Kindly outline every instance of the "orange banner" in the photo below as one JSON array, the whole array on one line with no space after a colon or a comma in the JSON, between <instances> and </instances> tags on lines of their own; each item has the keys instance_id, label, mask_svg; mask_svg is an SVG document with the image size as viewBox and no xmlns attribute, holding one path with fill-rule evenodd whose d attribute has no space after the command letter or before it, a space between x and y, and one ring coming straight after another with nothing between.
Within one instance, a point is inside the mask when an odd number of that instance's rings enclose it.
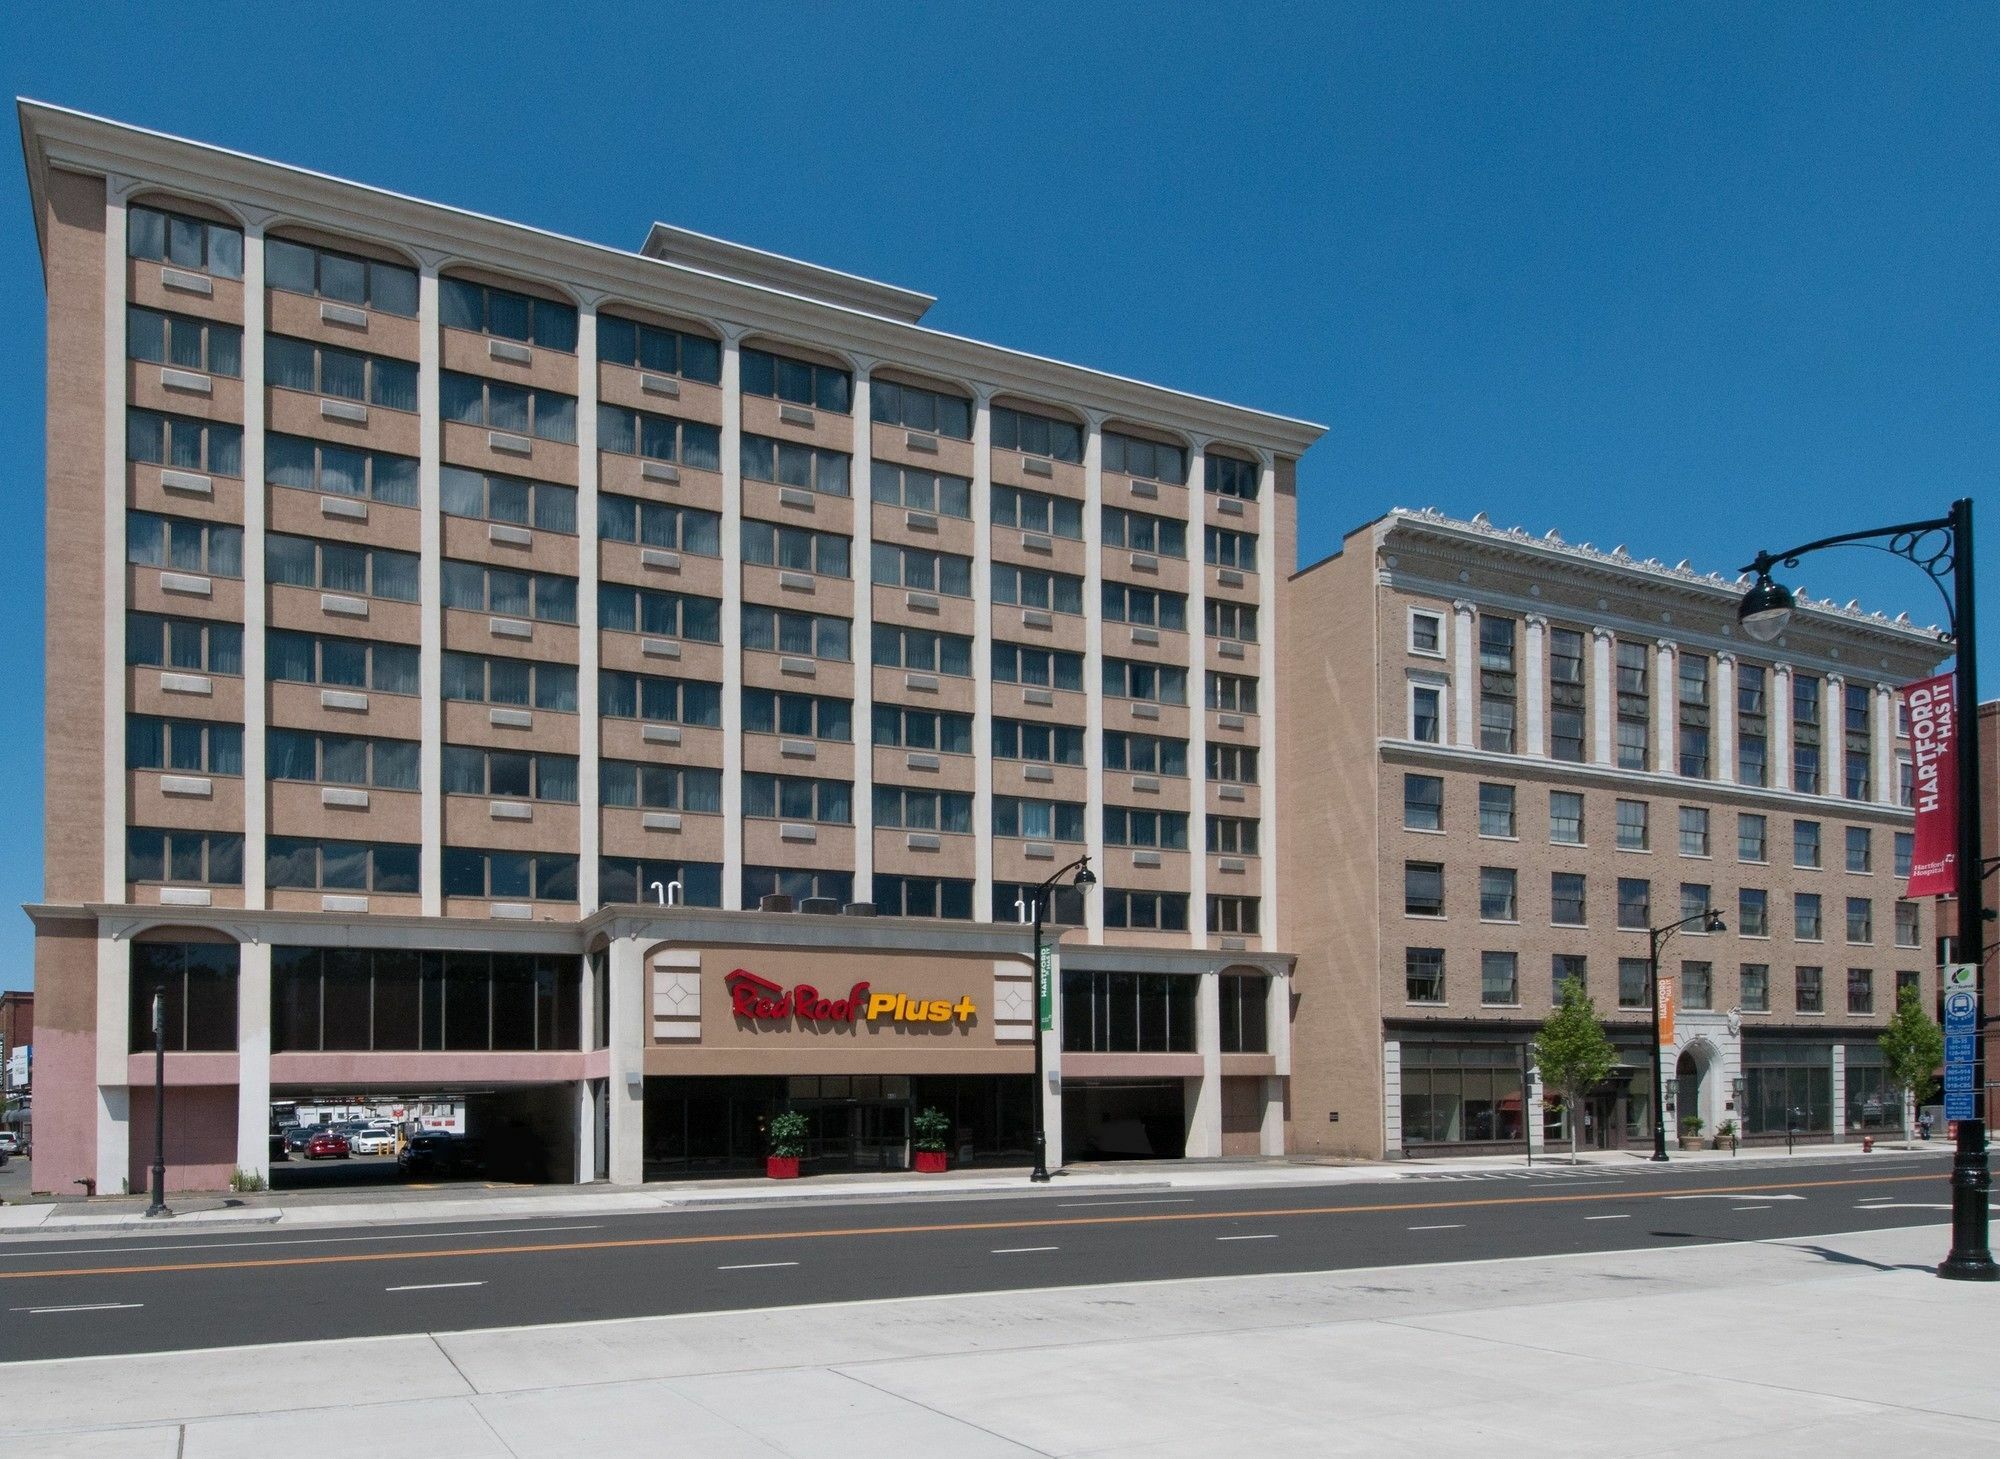
<instances>
[{"instance_id":1,"label":"orange banner","mask_svg":"<svg viewBox=\"0 0 2000 1459\"><path fill-rule=\"evenodd\" d=\"M1663 974L1659 980L1659 1036L1662 1047L1671 1046L1674 1041L1675 1013L1677 1005L1677 977Z\"/></svg>"}]
</instances>

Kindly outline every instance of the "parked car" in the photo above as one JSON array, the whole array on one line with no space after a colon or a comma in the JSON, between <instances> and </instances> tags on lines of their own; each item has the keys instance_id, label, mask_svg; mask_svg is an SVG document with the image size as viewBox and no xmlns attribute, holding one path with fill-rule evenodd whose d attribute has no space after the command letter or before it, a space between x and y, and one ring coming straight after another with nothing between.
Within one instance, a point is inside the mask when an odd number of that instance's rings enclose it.
<instances>
[{"instance_id":1,"label":"parked car","mask_svg":"<svg viewBox=\"0 0 2000 1459\"><path fill-rule=\"evenodd\" d=\"M11 1156L23 1154L18 1134L11 1130L0 1130L0 1156Z\"/></svg>"},{"instance_id":2,"label":"parked car","mask_svg":"<svg viewBox=\"0 0 2000 1459\"><path fill-rule=\"evenodd\" d=\"M269 1159L273 1162L289 1162L290 1156L284 1132L273 1130L269 1138Z\"/></svg>"},{"instance_id":3,"label":"parked car","mask_svg":"<svg viewBox=\"0 0 2000 1459\"><path fill-rule=\"evenodd\" d=\"M348 1158L351 1152L350 1144L346 1137L332 1130L323 1130L315 1133L306 1144L304 1152L306 1160L326 1158Z\"/></svg>"},{"instance_id":4,"label":"parked car","mask_svg":"<svg viewBox=\"0 0 2000 1459\"><path fill-rule=\"evenodd\" d=\"M393 1130L378 1126L370 1126L355 1132L349 1141L354 1154L362 1156L390 1154L395 1153L396 1139Z\"/></svg>"},{"instance_id":5,"label":"parked car","mask_svg":"<svg viewBox=\"0 0 2000 1459\"><path fill-rule=\"evenodd\" d=\"M478 1141L469 1137L436 1131L422 1131L412 1136L398 1158L399 1167L407 1175L461 1176L481 1173L484 1168L483 1150Z\"/></svg>"},{"instance_id":6,"label":"parked car","mask_svg":"<svg viewBox=\"0 0 2000 1459\"><path fill-rule=\"evenodd\" d=\"M300 1125L286 1128L283 1133L286 1148L293 1153L303 1153L313 1137L325 1131L328 1127L317 1125Z\"/></svg>"}]
</instances>

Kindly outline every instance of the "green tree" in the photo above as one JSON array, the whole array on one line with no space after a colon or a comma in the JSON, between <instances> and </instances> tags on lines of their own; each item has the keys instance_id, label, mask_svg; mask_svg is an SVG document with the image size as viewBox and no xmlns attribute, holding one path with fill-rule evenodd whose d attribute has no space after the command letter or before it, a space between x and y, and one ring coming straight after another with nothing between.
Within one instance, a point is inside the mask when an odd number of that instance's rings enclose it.
<instances>
[{"instance_id":1,"label":"green tree","mask_svg":"<svg viewBox=\"0 0 2000 1459\"><path fill-rule=\"evenodd\" d=\"M1916 989L1904 989L1899 999L1897 1011L1878 1039L1892 1082L1903 1095L1905 1140L1910 1139L1909 1112L1912 1096L1927 1090L1944 1058L1944 1043L1942 1031L1925 1010Z\"/></svg>"},{"instance_id":2,"label":"green tree","mask_svg":"<svg viewBox=\"0 0 2000 1459\"><path fill-rule=\"evenodd\" d=\"M1573 1165L1576 1161L1580 1110L1589 1090L1605 1079L1615 1064L1616 1053L1601 1024L1593 1001L1581 981L1571 977L1562 984L1560 1003L1536 1035L1533 1045L1534 1062L1545 1085L1559 1092L1570 1115Z\"/></svg>"}]
</instances>

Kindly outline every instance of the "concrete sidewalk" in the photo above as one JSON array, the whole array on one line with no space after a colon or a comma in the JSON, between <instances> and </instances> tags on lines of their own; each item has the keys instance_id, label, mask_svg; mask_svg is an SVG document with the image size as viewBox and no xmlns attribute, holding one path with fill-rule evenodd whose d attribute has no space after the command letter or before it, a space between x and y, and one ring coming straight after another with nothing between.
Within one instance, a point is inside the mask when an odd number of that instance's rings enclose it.
<instances>
[{"instance_id":1,"label":"concrete sidewalk","mask_svg":"<svg viewBox=\"0 0 2000 1459\"><path fill-rule=\"evenodd\" d=\"M0 1450L51 1459L229 1459L274 1453L420 1459L649 1455L1175 1455L1509 1451L1557 1454L1740 1452L1812 1455L1908 1451L1988 1452L2000 1446L2000 1391L1990 1379L1989 1337L2000 1288L1938 1281L1929 1270L1947 1245L1943 1227L1759 1244L963 1296L10 1366L0 1416Z\"/></svg>"},{"instance_id":2,"label":"concrete sidewalk","mask_svg":"<svg viewBox=\"0 0 2000 1459\"><path fill-rule=\"evenodd\" d=\"M842 1174L785 1181L726 1179L650 1183L640 1188L559 1186L438 1189L395 1187L345 1192L190 1193L172 1197L173 1218L148 1221L145 1196L0 1205L0 1241L38 1235L120 1234L281 1225L296 1228L632 1214L776 1204L944 1199L1032 1194L1025 1168L952 1171L940 1175ZM1519 1155L1383 1162L1324 1163L1289 1159L1147 1162L1071 1166L1056 1177L1062 1191L1189 1190L1283 1188L1441 1178L1560 1178L1585 1167L1652 1168L1639 1151L1586 1151L1574 1167L1566 1157L1538 1158L1531 1169ZM1871 1155L1854 1145L1724 1151L1675 1152L1672 1167L1697 1166L1725 1178L1731 1170L1763 1172L1788 1164L1878 1160L1913 1153L1934 1156L1942 1177L1950 1149L1935 1142L1902 1150L1878 1145Z\"/></svg>"}]
</instances>

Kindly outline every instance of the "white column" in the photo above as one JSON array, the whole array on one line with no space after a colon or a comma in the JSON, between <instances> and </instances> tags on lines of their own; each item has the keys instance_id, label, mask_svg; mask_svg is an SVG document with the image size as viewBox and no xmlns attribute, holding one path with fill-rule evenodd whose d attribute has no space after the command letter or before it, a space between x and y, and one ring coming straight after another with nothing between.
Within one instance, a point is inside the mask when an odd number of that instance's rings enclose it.
<instances>
[{"instance_id":1,"label":"white column","mask_svg":"<svg viewBox=\"0 0 2000 1459\"><path fill-rule=\"evenodd\" d=\"M1477 748L1476 720L1478 693L1475 672L1476 639L1475 605L1468 600L1455 600L1453 605L1452 655L1453 671L1452 694L1455 731L1452 742L1460 748Z\"/></svg>"},{"instance_id":2,"label":"white column","mask_svg":"<svg viewBox=\"0 0 2000 1459\"><path fill-rule=\"evenodd\" d=\"M1207 570L1205 539L1206 522L1205 457L1206 437L1193 438L1188 471L1189 514L1186 526L1189 560L1187 613L1189 653L1188 677L1189 733L1187 760L1190 781L1189 850L1189 936L1193 947L1207 947L1208 939L1206 898L1208 894L1206 744L1207 715L1205 687L1208 656L1205 631ZM1276 626L1267 609L1259 608L1265 616L1263 636L1275 641ZM1274 916L1276 908L1267 902L1262 911L1266 918ZM1266 711L1275 720L1275 698ZM1260 568L1263 543L1259 540ZM1275 927L1266 934L1275 939Z\"/></svg>"},{"instance_id":3,"label":"white column","mask_svg":"<svg viewBox=\"0 0 2000 1459\"><path fill-rule=\"evenodd\" d=\"M628 935L611 941L609 960L609 1073L608 1088L610 1143L609 1182L618 1185L643 1184L643 1083L645 1031L650 1027L649 995L641 942Z\"/></svg>"},{"instance_id":4,"label":"white column","mask_svg":"<svg viewBox=\"0 0 2000 1459\"><path fill-rule=\"evenodd\" d=\"M1725 785L1736 781L1737 734L1736 676L1737 655L1724 650L1716 655L1711 714L1712 722L1711 739L1715 779Z\"/></svg>"},{"instance_id":5,"label":"white column","mask_svg":"<svg viewBox=\"0 0 2000 1459\"><path fill-rule=\"evenodd\" d=\"M1384 1040L1382 1054L1383 1096L1383 1158L1400 1158L1403 1154L1400 1103L1402 1059L1400 1041L1392 1038Z\"/></svg>"},{"instance_id":6,"label":"white column","mask_svg":"<svg viewBox=\"0 0 2000 1459\"><path fill-rule=\"evenodd\" d=\"M1291 1072L1290 979L1273 975L1268 982L1266 1004L1266 1045L1274 1058L1275 1074L1264 1079L1264 1101L1260 1134L1260 1154L1276 1156L1286 1154L1286 1103Z\"/></svg>"},{"instance_id":7,"label":"white column","mask_svg":"<svg viewBox=\"0 0 2000 1459\"><path fill-rule=\"evenodd\" d=\"M872 733L873 680L872 661L872 394L870 372L876 362L867 356L853 357L851 494L853 509L851 561L853 621L850 637L854 660L852 717L854 752L854 773L851 803L854 826L853 901L872 902L874 832L872 792L874 751Z\"/></svg>"},{"instance_id":8,"label":"white column","mask_svg":"<svg viewBox=\"0 0 2000 1459\"><path fill-rule=\"evenodd\" d=\"M1835 1143L1844 1143L1846 1138L1845 1044L1837 1041L1831 1045L1831 1120L1832 1136Z\"/></svg>"},{"instance_id":9,"label":"white column","mask_svg":"<svg viewBox=\"0 0 2000 1459\"><path fill-rule=\"evenodd\" d=\"M1594 626L1591 633L1592 660L1589 675L1592 735L1591 759L1594 764L1607 765L1614 763L1615 750L1613 729L1615 700L1614 631L1606 627Z\"/></svg>"},{"instance_id":10,"label":"white column","mask_svg":"<svg viewBox=\"0 0 2000 1459\"><path fill-rule=\"evenodd\" d=\"M102 787L101 862L103 899L114 904L126 902L126 666L126 515L128 503L126 360L127 279L127 198L138 184L127 178L106 176L106 192L103 324L103 538ZM100 1189L116 1190L115 1182L106 1188L102 1174L103 1151L100 1137Z\"/></svg>"},{"instance_id":11,"label":"white column","mask_svg":"<svg viewBox=\"0 0 2000 1459\"><path fill-rule=\"evenodd\" d=\"M96 1090L96 1182L100 1194L117 1194L130 1174L130 1094L128 1076L130 993L129 941L100 931L97 942Z\"/></svg>"},{"instance_id":12,"label":"white column","mask_svg":"<svg viewBox=\"0 0 2000 1459\"><path fill-rule=\"evenodd\" d=\"M1821 794L1833 798L1843 798L1845 793L1845 749L1844 676L1829 673L1823 680L1821 761L1822 767Z\"/></svg>"},{"instance_id":13,"label":"white column","mask_svg":"<svg viewBox=\"0 0 2000 1459\"><path fill-rule=\"evenodd\" d=\"M271 1081L271 1007L272 973L270 943L258 940L239 945L238 1006L238 1042L237 1167L267 1182L270 1176L269 1139Z\"/></svg>"},{"instance_id":14,"label":"white column","mask_svg":"<svg viewBox=\"0 0 2000 1459\"><path fill-rule=\"evenodd\" d=\"M1041 1099L1046 1168L1051 1171L1059 1170L1064 1159L1063 1138L1062 1051L1063 1027L1062 970L1062 948L1055 929L1046 929L1051 957L1052 1003L1052 1030L1040 1031L1038 1013L1035 1019L1035 1036L1042 1041L1044 1080L1035 1097ZM1031 973L1037 971L1031 960Z\"/></svg>"},{"instance_id":15,"label":"white column","mask_svg":"<svg viewBox=\"0 0 2000 1459\"><path fill-rule=\"evenodd\" d=\"M439 400L441 345L437 261L424 258L419 277L420 391L419 395L420 619L420 879L422 915L433 917L441 914L443 813L442 776L443 711L442 688L441 487L441 418Z\"/></svg>"},{"instance_id":16,"label":"white column","mask_svg":"<svg viewBox=\"0 0 2000 1459\"><path fill-rule=\"evenodd\" d=\"M1772 788L1787 791L1792 790L1792 691L1791 668L1785 664L1772 664L1769 677L1770 690L1767 702L1769 733L1769 777Z\"/></svg>"},{"instance_id":17,"label":"white column","mask_svg":"<svg viewBox=\"0 0 2000 1459\"><path fill-rule=\"evenodd\" d=\"M983 921L990 912L999 921L1002 909L993 908L993 769L992 752L993 689L991 669L992 620L991 403L994 392L991 386L975 383L971 504L973 524L972 581L974 620L972 655L975 694L973 740L975 778L973 816L975 861L974 918Z\"/></svg>"},{"instance_id":18,"label":"white column","mask_svg":"<svg viewBox=\"0 0 2000 1459\"><path fill-rule=\"evenodd\" d=\"M577 352L578 389L577 422L578 472L577 526L579 574L577 600L578 661L578 915L588 917L600 903L601 826L599 682L600 640L598 625L599 550L597 529L599 492L597 306L595 298L584 298L579 306ZM587 1082L580 1097L586 1110L589 1103ZM588 1155L579 1145L579 1168Z\"/></svg>"},{"instance_id":19,"label":"white column","mask_svg":"<svg viewBox=\"0 0 2000 1459\"><path fill-rule=\"evenodd\" d=\"M242 641L243 711L242 756L244 809L242 874L245 907L254 910L266 907L267 837L268 832L266 642L268 603L265 566L267 505L265 420L266 414L265 364L266 318L264 231L260 222L244 229L243 286L244 312L241 356L243 413L242 460L244 506L242 556L244 617ZM258 1108L261 1167L268 1167L268 1097ZM238 1159L246 1170L261 1169ZM263 1084L268 1094L268 1067ZM268 1007L265 1016L268 1046Z\"/></svg>"},{"instance_id":20,"label":"white column","mask_svg":"<svg viewBox=\"0 0 2000 1459\"><path fill-rule=\"evenodd\" d=\"M723 658L721 721L723 756L722 787L723 842L722 908L741 910L743 873L741 587L741 442L740 343L747 331L740 326L724 324L723 328L721 375L723 418L720 447L724 489L720 541L723 576L721 627ZM613 1155L615 1172L620 1146L615 1120L622 1096L616 1088L612 1093L614 1114ZM855 643L850 649L859 660L862 647ZM857 677L863 664L856 662Z\"/></svg>"},{"instance_id":21,"label":"white column","mask_svg":"<svg viewBox=\"0 0 2000 1459\"><path fill-rule=\"evenodd\" d=\"M1549 620L1542 614L1530 614L1526 616L1524 693L1525 699L1525 740L1522 748L1525 755L1546 758L1549 752L1546 726L1548 695L1546 656L1546 638Z\"/></svg>"},{"instance_id":22,"label":"white column","mask_svg":"<svg viewBox=\"0 0 2000 1459\"><path fill-rule=\"evenodd\" d=\"M1105 704L1103 691L1102 546L1102 412L1088 411L1084 458L1085 488L1083 527L1085 553L1083 603L1086 627L1084 682L1086 713L1084 754L1087 779L1084 849L1098 867L1104 864L1103 824L1104 790L1103 747ZM1100 893L1083 898L1089 941L1102 942L1104 931L1104 894ZM987 665L975 665L975 672L988 673Z\"/></svg>"},{"instance_id":23,"label":"white column","mask_svg":"<svg viewBox=\"0 0 2000 1459\"><path fill-rule=\"evenodd\" d=\"M1672 775L1677 771L1676 743L1677 717L1677 646L1672 640L1658 639L1656 645L1653 666L1654 753L1653 768L1659 773Z\"/></svg>"},{"instance_id":24,"label":"white column","mask_svg":"<svg viewBox=\"0 0 2000 1459\"><path fill-rule=\"evenodd\" d=\"M1270 452L1259 450L1259 496L1263 504L1257 541L1259 579L1260 663L1260 703L1266 711L1258 719L1260 733L1259 772L1260 837L1262 875L1260 941L1263 948L1283 947L1282 909L1279 896L1279 857L1272 852L1280 844L1283 807L1277 793L1279 716L1276 711L1278 659L1277 628L1277 587L1280 571L1276 556L1276 489L1275 458ZM1205 900L1191 911L1191 926L1196 913L1205 916ZM1197 638L1205 658L1207 647L1204 636ZM1203 702L1198 693L1190 693L1196 706Z\"/></svg>"},{"instance_id":25,"label":"white column","mask_svg":"<svg viewBox=\"0 0 2000 1459\"><path fill-rule=\"evenodd\" d=\"M1524 1131L1530 1158L1544 1155L1546 1146L1544 1122L1545 1113L1544 1098L1545 1089L1537 1071L1531 1064L1525 1071L1524 1106Z\"/></svg>"},{"instance_id":26,"label":"white column","mask_svg":"<svg viewBox=\"0 0 2000 1459\"><path fill-rule=\"evenodd\" d=\"M590 1079L575 1081L572 1087L574 1104L574 1160L573 1181L579 1185L591 1183L595 1178L595 1136L596 1126L594 1084Z\"/></svg>"},{"instance_id":27,"label":"white column","mask_svg":"<svg viewBox=\"0 0 2000 1459\"><path fill-rule=\"evenodd\" d=\"M1895 751L1895 694L1890 685L1879 683L1874 686L1871 704L1871 747L1874 802L1885 805L1895 805L1898 799L1897 766Z\"/></svg>"},{"instance_id":28,"label":"white column","mask_svg":"<svg viewBox=\"0 0 2000 1459\"><path fill-rule=\"evenodd\" d=\"M1185 1154L1187 1158L1216 1158L1222 1154L1222 1084L1219 1015L1219 973L1211 969L1199 975L1197 995L1197 1047L1203 1064L1200 1078L1184 1081L1184 1105L1187 1123Z\"/></svg>"}]
</instances>

